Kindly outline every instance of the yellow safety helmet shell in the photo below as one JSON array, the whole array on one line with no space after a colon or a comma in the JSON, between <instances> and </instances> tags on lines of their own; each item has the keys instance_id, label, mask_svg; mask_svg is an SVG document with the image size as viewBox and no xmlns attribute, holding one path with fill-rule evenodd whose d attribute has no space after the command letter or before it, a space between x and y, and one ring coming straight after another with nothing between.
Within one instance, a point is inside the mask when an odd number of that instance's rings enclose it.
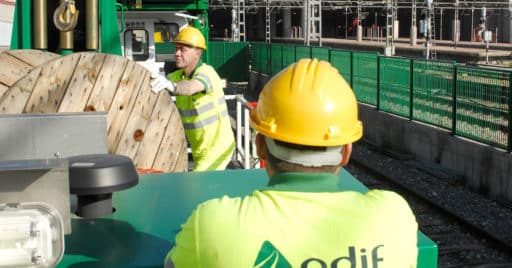
<instances>
[{"instance_id":1,"label":"yellow safety helmet shell","mask_svg":"<svg viewBox=\"0 0 512 268\"><path fill-rule=\"evenodd\" d=\"M202 33L197 29L193 27L189 26L185 28L180 32L179 32L175 39L174 38L173 43L177 43L199 48L206 50L206 44L205 39Z\"/></svg>"},{"instance_id":2,"label":"yellow safety helmet shell","mask_svg":"<svg viewBox=\"0 0 512 268\"><path fill-rule=\"evenodd\" d=\"M335 68L329 62L312 59L303 59L291 65L277 74L265 85L260 94L257 106L250 113L250 123L253 128L265 136L278 140L291 143L312 146L339 146L354 142L361 138L363 131L362 122L358 120L358 110L356 98L351 88Z\"/></svg>"}]
</instances>

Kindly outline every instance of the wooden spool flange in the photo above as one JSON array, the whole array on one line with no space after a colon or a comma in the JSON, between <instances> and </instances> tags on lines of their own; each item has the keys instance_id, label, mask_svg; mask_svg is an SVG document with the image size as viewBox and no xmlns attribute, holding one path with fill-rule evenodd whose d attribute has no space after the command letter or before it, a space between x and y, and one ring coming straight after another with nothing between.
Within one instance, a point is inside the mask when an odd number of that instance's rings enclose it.
<instances>
[{"instance_id":1,"label":"wooden spool flange","mask_svg":"<svg viewBox=\"0 0 512 268\"><path fill-rule=\"evenodd\" d=\"M7 88L0 96L0 113L49 113L103 111L107 113L108 147L109 153L129 156L137 168L160 170L165 172L186 171L188 167L187 145L179 113L170 95L163 91L156 94L151 91L149 71L140 65L123 57L93 52L80 52L52 59L32 69Z\"/></svg>"}]
</instances>

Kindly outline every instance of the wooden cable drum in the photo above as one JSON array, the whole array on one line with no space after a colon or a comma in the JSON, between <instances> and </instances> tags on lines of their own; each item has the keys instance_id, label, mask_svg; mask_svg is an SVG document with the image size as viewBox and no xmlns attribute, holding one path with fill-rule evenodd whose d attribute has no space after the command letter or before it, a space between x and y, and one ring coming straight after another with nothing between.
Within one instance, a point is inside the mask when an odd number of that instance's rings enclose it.
<instances>
[{"instance_id":1,"label":"wooden cable drum","mask_svg":"<svg viewBox=\"0 0 512 268\"><path fill-rule=\"evenodd\" d=\"M0 113L49 113L102 111L107 113L108 153L129 156L137 168L159 170L166 172L186 171L188 167L187 145L179 113L170 95L165 90L156 94L151 91L149 71L140 65L123 57L93 52L80 52L53 59L33 69L7 89L0 97Z\"/></svg>"},{"instance_id":2,"label":"wooden cable drum","mask_svg":"<svg viewBox=\"0 0 512 268\"><path fill-rule=\"evenodd\" d=\"M0 96L2 96L5 92L11 86L18 80L27 74L35 67L45 62L59 57L59 55L54 53L37 50L8 50L0 53Z\"/></svg>"}]
</instances>

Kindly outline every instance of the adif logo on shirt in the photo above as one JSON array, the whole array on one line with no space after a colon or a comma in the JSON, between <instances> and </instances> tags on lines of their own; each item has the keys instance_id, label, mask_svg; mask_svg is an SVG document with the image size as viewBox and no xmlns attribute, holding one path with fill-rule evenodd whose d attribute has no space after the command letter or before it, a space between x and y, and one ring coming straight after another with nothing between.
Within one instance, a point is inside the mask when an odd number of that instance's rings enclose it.
<instances>
[{"instance_id":1,"label":"adif logo on shirt","mask_svg":"<svg viewBox=\"0 0 512 268\"><path fill-rule=\"evenodd\" d=\"M333 260L329 263L323 260L316 258L309 258L302 262L301 268L316 267L326 268L331 267L329 268L347 267L346 265L339 266L345 264L350 264L350 268L360 267L363 268L378 268L378 263L383 261L385 259L378 257L378 250L384 245L378 245L371 250L371 266L368 266L368 258L365 247L359 250L360 256L360 266L358 266L358 261L356 257L356 250L354 246L350 246L348 249L348 256L341 256ZM261 247L254 265L254 268L291 268L290 264L282 254L273 244L265 240Z\"/></svg>"},{"instance_id":2,"label":"adif logo on shirt","mask_svg":"<svg viewBox=\"0 0 512 268\"><path fill-rule=\"evenodd\" d=\"M261 247L254 265L254 268L291 268L290 263L286 259L274 245L268 241L264 241Z\"/></svg>"},{"instance_id":3,"label":"adif logo on shirt","mask_svg":"<svg viewBox=\"0 0 512 268\"><path fill-rule=\"evenodd\" d=\"M349 256L341 256L333 260L330 264L330 266L323 260L315 258L311 258L306 260L301 264L301 268L306 268L310 267L318 267L325 268L329 267L333 268L344 267L348 266L338 266L340 265L350 263L350 268L360 267L363 268L378 268L378 263L383 261L385 259L378 257L378 251L380 247L383 247L383 245L378 245L372 249L371 254L371 266L368 266L368 257L366 253L366 249L362 248L358 251L361 253L360 258L360 266L358 265L356 255L356 251L354 246L351 246L348 248L349 252Z\"/></svg>"}]
</instances>

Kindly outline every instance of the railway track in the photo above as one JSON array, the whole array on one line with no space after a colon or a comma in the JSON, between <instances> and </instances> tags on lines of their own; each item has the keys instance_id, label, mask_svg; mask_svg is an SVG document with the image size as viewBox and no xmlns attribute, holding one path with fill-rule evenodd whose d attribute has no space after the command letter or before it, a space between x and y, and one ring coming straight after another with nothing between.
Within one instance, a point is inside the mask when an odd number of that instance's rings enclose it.
<instances>
[{"instance_id":1,"label":"railway track","mask_svg":"<svg viewBox=\"0 0 512 268\"><path fill-rule=\"evenodd\" d=\"M438 267L468 267L491 268L512 267L512 239L510 234L512 229L512 210L497 202L485 198L462 187L458 178L434 167L421 165L406 155L373 150L371 146L360 142L354 146L354 152L350 162L346 169L370 189L388 189L400 193L410 204L417 218L420 230L434 241L438 246L439 255L438 260Z\"/></svg>"}]
</instances>

